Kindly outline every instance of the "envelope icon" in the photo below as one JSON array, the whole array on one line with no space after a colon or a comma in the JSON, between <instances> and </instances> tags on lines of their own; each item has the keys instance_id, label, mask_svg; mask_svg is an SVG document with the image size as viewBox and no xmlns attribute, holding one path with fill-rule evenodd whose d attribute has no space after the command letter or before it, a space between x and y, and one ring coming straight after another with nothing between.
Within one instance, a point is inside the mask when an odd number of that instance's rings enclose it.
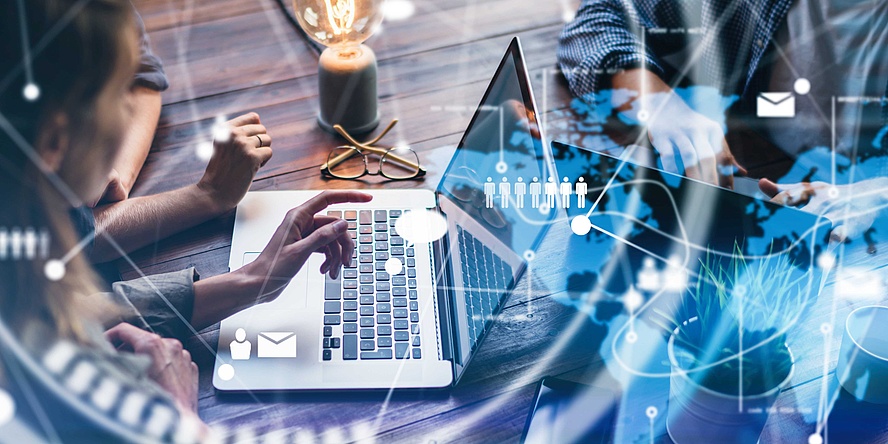
<instances>
[{"instance_id":1,"label":"envelope icon","mask_svg":"<svg viewBox=\"0 0 888 444\"><path fill-rule=\"evenodd\" d=\"M297 344L295 332L260 332L258 337L257 358L296 358L296 346Z\"/></svg>"},{"instance_id":2,"label":"envelope icon","mask_svg":"<svg viewBox=\"0 0 888 444\"><path fill-rule=\"evenodd\" d=\"M768 92L766 93L760 93L757 98L757 116L771 118L791 118L795 116L795 98L791 92Z\"/></svg>"}]
</instances>

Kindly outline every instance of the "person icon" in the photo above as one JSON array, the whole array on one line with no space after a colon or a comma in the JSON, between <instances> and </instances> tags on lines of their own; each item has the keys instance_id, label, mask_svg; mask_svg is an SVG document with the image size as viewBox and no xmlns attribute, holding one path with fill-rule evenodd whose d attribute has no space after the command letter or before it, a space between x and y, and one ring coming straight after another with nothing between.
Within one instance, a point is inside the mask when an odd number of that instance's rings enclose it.
<instances>
[{"instance_id":1,"label":"person icon","mask_svg":"<svg viewBox=\"0 0 888 444\"><path fill-rule=\"evenodd\" d=\"M556 201L556 196L558 192L558 188L555 182L553 177L549 177L547 182L545 185L545 192L547 199L547 204L548 208L554 208Z\"/></svg>"},{"instance_id":2,"label":"person icon","mask_svg":"<svg viewBox=\"0 0 888 444\"><path fill-rule=\"evenodd\" d=\"M664 286L668 291L679 292L683 291L687 288L688 282L688 276L687 272L681 264L677 257L673 256L669 260L663 281Z\"/></svg>"},{"instance_id":3,"label":"person icon","mask_svg":"<svg viewBox=\"0 0 888 444\"><path fill-rule=\"evenodd\" d=\"M542 185L539 181L538 177L533 177L532 181L529 186L529 190L531 197L531 202L532 208L538 208L540 203L540 196L542 193Z\"/></svg>"},{"instance_id":4,"label":"person icon","mask_svg":"<svg viewBox=\"0 0 888 444\"><path fill-rule=\"evenodd\" d=\"M514 187L514 193L516 197L516 208L524 208L524 197L527 192L527 184L524 182L522 177L519 177Z\"/></svg>"},{"instance_id":5,"label":"person icon","mask_svg":"<svg viewBox=\"0 0 888 444\"><path fill-rule=\"evenodd\" d=\"M486 208L493 208L494 204L494 196L496 193L496 184L493 183L491 177L487 177L487 181L484 185L484 193L486 200Z\"/></svg>"},{"instance_id":6,"label":"person icon","mask_svg":"<svg viewBox=\"0 0 888 444\"><path fill-rule=\"evenodd\" d=\"M502 177L502 181L499 185L499 191L501 202L501 208L508 208L509 204L509 200L511 192L511 185L506 177Z\"/></svg>"},{"instance_id":7,"label":"person icon","mask_svg":"<svg viewBox=\"0 0 888 444\"><path fill-rule=\"evenodd\" d=\"M246 331L242 328L238 328L235 333L235 340L230 343L230 355L232 360L247 360L250 358L252 347L252 343L246 339Z\"/></svg>"},{"instance_id":8,"label":"person icon","mask_svg":"<svg viewBox=\"0 0 888 444\"><path fill-rule=\"evenodd\" d=\"M577 197L577 202L578 208L585 208L586 198L588 191L588 186L585 182L584 178L580 177L577 184L575 189Z\"/></svg>"},{"instance_id":9,"label":"person icon","mask_svg":"<svg viewBox=\"0 0 888 444\"><path fill-rule=\"evenodd\" d=\"M650 292L654 292L659 289L660 285L661 276L655 265L654 259L650 257L645 257L642 263L642 267L637 276L636 288L643 291Z\"/></svg>"},{"instance_id":10,"label":"person icon","mask_svg":"<svg viewBox=\"0 0 888 444\"><path fill-rule=\"evenodd\" d=\"M572 183L569 181L568 177L564 177L563 181L560 185L561 203L563 208L570 208L570 200L573 189Z\"/></svg>"}]
</instances>

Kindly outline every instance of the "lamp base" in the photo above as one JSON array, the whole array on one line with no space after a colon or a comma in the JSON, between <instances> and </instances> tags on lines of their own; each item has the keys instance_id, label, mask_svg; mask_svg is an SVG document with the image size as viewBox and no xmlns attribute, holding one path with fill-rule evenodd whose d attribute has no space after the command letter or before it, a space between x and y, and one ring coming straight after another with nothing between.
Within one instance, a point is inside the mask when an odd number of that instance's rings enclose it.
<instances>
[{"instance_id":1,"label":"lamp base","mask_svg":"<svg viewBox=\"0 0 888 444\"><path fill-rule=\"evenodd\" d=\"M354 47L340 48L328 48L323 51L319 59L318 76L320 111L318 117L319 127L334 133L333 125L338 124L351 134L357 135L369 132L378 126L379 118L377 92L377 64L375 55L371 49L363 44Z\"/></svg>"}]
</instances>

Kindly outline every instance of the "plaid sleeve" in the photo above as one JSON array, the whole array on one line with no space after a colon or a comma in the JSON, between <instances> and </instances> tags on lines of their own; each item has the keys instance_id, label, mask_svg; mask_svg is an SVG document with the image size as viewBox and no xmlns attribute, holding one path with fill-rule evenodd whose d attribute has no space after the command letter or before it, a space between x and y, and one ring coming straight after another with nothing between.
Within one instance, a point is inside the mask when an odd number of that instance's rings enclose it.
<instances>
[{"instance_id":1,"label":"plaid sleeve","mask_svg":"<svg viewBox=\"0 0 888 444\"><path fill-rule=\"evenodd\" d=\"M200 278L193 267L182 271L149 276L133 280L113 283L109 296L118 304L121 311L121 321L127 322L143 329L153 331L162 336L183 340L190 336L192 331L189 323L193 313L194 297L193 284Z\"/></svg>"},{"instance_id":2,"label":"plaid sleeve","mask_svg":"<svg viewBox=\"0 0 888 444\"><path fill-rule=\"evenodd\" d=\"M583 0L574 20L565 27L561 35L558 50L558 59L560 67L568 81L571 92L578 97L595 92L604 87L606 79L617 69L624 69L640 66L644 61L647 69L659 75L663 75L663 67L653 54L642 47L638 34L648 28L657 26L652 20L642 18L652 14L640 14L630 0Z\"/></svg>"}]
</instances>

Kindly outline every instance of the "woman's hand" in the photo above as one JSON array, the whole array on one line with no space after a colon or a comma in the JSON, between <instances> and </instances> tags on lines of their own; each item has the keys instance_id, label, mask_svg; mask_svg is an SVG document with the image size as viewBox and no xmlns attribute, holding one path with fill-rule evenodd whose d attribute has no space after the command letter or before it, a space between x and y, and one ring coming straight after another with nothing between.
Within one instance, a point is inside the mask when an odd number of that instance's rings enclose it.
<instances>
[{"instance_id":1,"label":"woman's hand","mask_svg":"<svg viewBox=\"0 0 888 444\"><path fill-rule=\"evenodd\" d=\"M148 372L149 377L170 394L182 410L196 413L197 409L198 379L198 367L192 360L189 352L183 349L182 343L175 339L163 338L156 334L148 332L126 323L121 323L106 332L105 336L116 348L151 357L152 364Z\"/></svg>"},{"instance_id":2,"label":"woman's hand","mask_svg":"<svg viewBox=\"0 0 888 444\"><path fill-rule=\"evenodd\" d=\"M762 192L771 197L771 201L783 205L801 207L805 212L821 215L833 222L830 240L841 243L847 239L859 237L871 227L888 194L888 178L877 178L846 185L833 186L825 182L807 182L791 184L778 184L766 179L760 179L759 186Z\"/></svg>"}]
</instances>

